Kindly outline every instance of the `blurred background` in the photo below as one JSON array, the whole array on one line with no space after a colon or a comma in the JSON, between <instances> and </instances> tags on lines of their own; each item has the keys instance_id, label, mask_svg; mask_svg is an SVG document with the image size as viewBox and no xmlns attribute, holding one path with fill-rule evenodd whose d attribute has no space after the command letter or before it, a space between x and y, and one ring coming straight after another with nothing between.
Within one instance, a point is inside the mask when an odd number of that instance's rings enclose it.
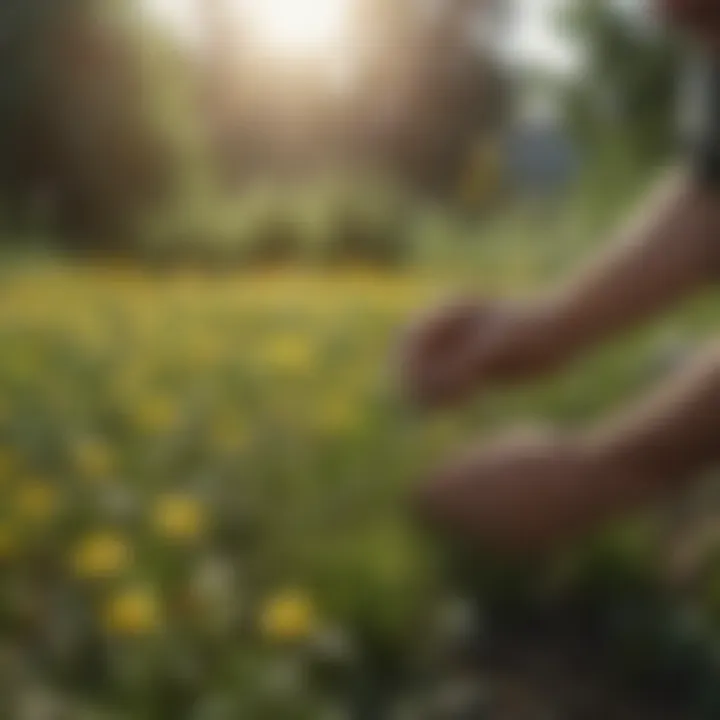
<instances>
[{"instance_id":1,"label":"blurred background","mask_svg":"<svg viewBox=\"0 0 720 720\"><path fill-rule=\"evenodd\" d=\"M400 228L373 233L361 254L398 253L408 213L462 214L484 222L527 200L545 205L565 199L586 176L616 169L624 185L666 157L673 145L676 60L673 45L636 3L582 3L452 0L269 2L164 0L46 3L34 0L3 8L3 215L10 243L20 230L36 236L53 235L49 245L83 253L120 255L170 261L186 253L228 266L280 259L257 238L264 214L288 219L287 250L297 260L308 260L316 229L308 226L328 214L310 206L337 203L332 190L360 215L359 223L400 221Z\"/></svg>"},{"instance_id":2,"label":"blurred background","mask_svg":"<svg viewBox=\"0 0 720 720\"><path fill-rule=\"evenodd\" d=\"M0 571L0 715L18 720L304 720L622 718L716 718L720 585L704 520L710 497L633 521L532 570L491 558L471 562L472 591L451 582L441 550L413 526L404 500L415 479L453 448L513 422L590 420L674 367L710 331L719 301L709 296L535 388L493 394L447 417L417 417L399 401L385 369L390 350L407 318L436 297L470 288L484 295L522 296L554 280L589 253L678 153L677 89L685 51L640 2L520 0L4 0L0 5ZM668 580L678 557L691 583L678 592Z\"/></svg>"}]
</instances>

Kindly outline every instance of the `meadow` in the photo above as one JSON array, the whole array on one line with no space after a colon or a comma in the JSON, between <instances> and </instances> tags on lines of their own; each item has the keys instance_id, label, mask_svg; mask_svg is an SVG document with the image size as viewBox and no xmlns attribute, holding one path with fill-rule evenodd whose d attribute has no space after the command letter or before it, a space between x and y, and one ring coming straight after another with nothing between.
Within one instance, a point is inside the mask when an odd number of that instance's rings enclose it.
<instances>
[{"instance_id":1,"label":"meadow","mask_svg":"<svg viewBox=\"0 0 720 720\"><path fill-rule=\"evenodd\" d=\"M444 249L405 271L274 271L218 275L48 263L8 264L0 282L0 646L1 716L14 718L252 720L326 720L355 717L419 718L412 690L394 697L405 681L436 666L448 614L458 616L459 590L449 584L439 547L414 525L405 500L414 483L457 444L468 443L511 423L589 421L665 374L709 334L719 311L715 297L701 299L673 316L594 355L551 382L518 390L487 393L469 407L437 417L419 416L398 397L389 360L398 332L418 309L461 287L508 295L525 294L557 274L594 244L578 237L577 218L559 222L537 217L483 240ZM706 571L691 595L667 594L663 548L672 520L664 510L622 526L531 573L477 560L471 575L479 596L504 607L546 605L592 587L605 612L623 612L607 662L644 670L649 657L677 657L679 644L702 656L720 640L720 577Z\"/></svg>"}]
</instances>

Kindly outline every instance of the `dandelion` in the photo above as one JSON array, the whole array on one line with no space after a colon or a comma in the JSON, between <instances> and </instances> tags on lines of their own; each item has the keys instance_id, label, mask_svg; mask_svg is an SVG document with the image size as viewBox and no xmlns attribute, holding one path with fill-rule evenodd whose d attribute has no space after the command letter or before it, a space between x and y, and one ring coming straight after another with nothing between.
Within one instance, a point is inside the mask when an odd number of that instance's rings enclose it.
<instances>
[{"instance_id":1,"label":"dandelion","mask_svg":"<svg viewBox=\"0 0 720 720\"><path fill-rule=\"evenodd\" d=\"M201 503L193 496L180 493L162 495L156 502L153 512L153 523L159 535L169 540L182 542L197 540L205 531L207 524L207 519L205 511Z\"/></svg>"},{"instance_id":2,"label":"dandelion","mask_svg":"<svg viewBox=\"0 0 720 720\"><path fill-rule=\"evenodd\" d=\"M311 369L314 358L314 354L312 346L305 337L298 335L277 336L270 341L262 355L265 362L276 371L287 373L303 373Z\"/></svg>"},{"instance_id":3,"label":"dandelion","mask_svg":"<svg viewBox=\"0 0 720 720\"><path fill-rule=\"evenodd\" d=\"M338 399L330 402L321 410L318 420L321 429L328 432L335 433L341 433L346 432L356 425L358 421L358 412L356 407L351 402Z\"/></svg>"},{"instance_id":4,"label":"dandelion","mask_svg":"<svg viewBox=\"0 0 720 720\"><path fill-rule=\"evenodd\" d=\"M104 578L114 576L123 571L130 564L132 552L129 545L123 537L109 532L101 532L84 538L75 549L72 556L72 566L76 574L81 577L91 579Z\"/></svg>"},{"instance_id":5,"label":"dandelion","mask_svg":"<svg viewBox=\"0 0 720 720\"><path fill-rule=\"evenodd\" d=\"M103 618L106 629L110 634L123 637L137 637L150 635L160 626L162 619L161 607L156 594L152 589L141 586L127 588L111 598L104 607Z\"/></svg>"},{"instance_id":6,"label":"dandelion","mask_svg":"<svg viewBox=\"0 0 720 720\"><path fill-rule=\"evenodd\" d=\"M291 589L284 591L269 599L262 611L260 622L262 633L270 640L276 642L297 642L308 638L314 631L317 624L314 606L309 596L300 590Z\"/></svg>"},{"instance_id":7,"label":"dandelion","mask_svg":"<svg viewBox=\"0 0 720 720\"><path fill-rule=\"evenodd\" d=\"M177 417L177 412L172 402L165 398L156 397L148 399L138 407L136 417L137 424L140 429L151 434L167 432L173 427Z\"/></svg>"}]
</instances>

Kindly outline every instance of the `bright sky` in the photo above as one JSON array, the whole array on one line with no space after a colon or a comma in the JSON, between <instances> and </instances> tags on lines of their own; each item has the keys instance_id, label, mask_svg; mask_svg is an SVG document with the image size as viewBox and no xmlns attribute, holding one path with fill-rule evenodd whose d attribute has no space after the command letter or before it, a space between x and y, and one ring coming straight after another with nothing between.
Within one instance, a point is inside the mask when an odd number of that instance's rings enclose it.
<instances>
[{"instance_id":1,"label":"bright sky","mask_svg":"<svg viewBox=\"0 0 720 720\"><path fill-rule=\"evenodd\" d=\"M518 11L515 15L518 25L514 32L507 51L512 59L533 64L564 72L572 72L578 62L578 53L558 32L554 25L554 16L559 6L567 0L507 0L518 4ZM143 0L148 9L168 23L181 35L191 40L196 37L196 25L193 8L195 0Z\"/></svg>"},{"instance_id":2,"label":"bright sky","mask_svg":"<svg viewBox=\"0 0 720 720\"><path fill-rule=\"evenodd\" d=\"M185 38L192 39L196 38L196 20L194 10L194 4L195 0L141 0L141 5L145 7L149 13L166 23L176 32Z\"/></svg>"},{"instance_id":3,"label":"bright sky","mask_svg":"<svg viewBox=\"0 0 720 720\"><path fill-rule=\"evenodd\" d=\"M578 51L568 40L563 37L557 26L557 14L567 0L514 0L519 5L516 15L518 26L513 33L509 51L512 58L563 72L572 72L577 66L580 60Z\"/></svg>"}]
</instances>

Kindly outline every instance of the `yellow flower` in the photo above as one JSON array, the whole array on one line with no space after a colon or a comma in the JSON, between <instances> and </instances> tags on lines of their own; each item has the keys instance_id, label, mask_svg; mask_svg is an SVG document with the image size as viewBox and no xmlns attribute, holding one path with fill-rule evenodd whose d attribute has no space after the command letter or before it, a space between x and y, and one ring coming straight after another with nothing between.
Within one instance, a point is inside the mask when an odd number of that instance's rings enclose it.
<instances>
[{"instance_id":1,"label":"yellow flower","mask_svg":"<svg viewBox=\"0 0 720 720\"><path fill-rule=\"evenodd\" d=\"M198 500L192 496L180 493L174 493L162 496L157 500L153 513L154 524L158 533L165 538L175 541L190 541L195 540L201 536L207 527L207 519L204 508Z\"/></svg>"},{"instance_id":2,"label":"yellow flower","mask_svg":"<svg viewBox=\"0 0 720 720\"><path fill-rule=\"evenodd\" d=\"M132 552L125 539L108 531L85 537L76 548L72 557L72 564L75 571L79 576L87 578L98 578L116 575L126 568L130 564Z\"/></svg>"},{"instance_id":3,"label":"yellow flower","mask_svg":"<svg viewBox=\"0 0 720 720\"><path fill-rule=\"evenodd\" d=\"M273 369L280 372L301 373L308 371L313 365L314 355L312 346L305 337L298 335L286 335L273 338L266 347L261 358Z\"/></svg>"},{"instance_id":4,"label":"yellow flower","mask_svg":"<svg viewBox=\"0 0 720 720\"><path fill-rule=\"evenodd\" d=\"M110 446L102 441L95 439L84 439L76 444L73 451L75 464L79 472L84 476L91 479L100 479L108 476L112 474L114 467L114 458Z\"/></svg>"},{"instance_id":5,"label":"yellow flower","mask_svg":"<svg viewBox=\"0 0 720 720\"><path fill-rule=\"evenodd\" d=\"M276 642L296 642L308 638L313 632L317 624L314 606L308 595L301 591L292 589L284 591L269 599L262 611L260 622L262 632L270 640Z\"/></svg>"},{"instance_id":6,"label":"yellow flower","mask_svg":"<svg viewBox=\"0 0 720 720\"><path fill-rule=\"evenodd\" d=\"M33 521L44 521L51 517L56 511L58 499L55 489L50 485L41 481L29 481L24 484L18 492L17 499L17 508L19 513L26 519Z\"/></svg>"},{"instance_id":7,"label":"yellow flower","mask_svg":"<svg viewBox=\"0 0 720 720\"><path fill-rule=\"evenodd\" d=\"M319 417L319 424L322 429L329 432L345 432L353 427L358 422L358 412L356 407L349 401L342 402L338 400L330 402L323 408Z\"/></svg>"},{"instance_id":8,"label":"yellow flower","mask_svg":"<svg viewBox=\"0 0 720 720\"><path fill-rule=\"evenodd\" d=\"M113 635L135 637L149 635L159 627L162 617L160 605L156 594L149 588L139 586L128 588L110 599L104 609L103 617L106 629Z\"/></svg>"},{"instance_id":9,"label":"yellow flower","mask_svg":"<svg viewBox=\"0 0 720 720\"><path fill-rule=\"evenodd\" d=\"M177 415L176 409L170 401L164 398L150 398L138 408L136 416L137 425L142 430L149 433L160 433L165 432L171 429L175 422Z\"/></svg>"}]
</instances>

